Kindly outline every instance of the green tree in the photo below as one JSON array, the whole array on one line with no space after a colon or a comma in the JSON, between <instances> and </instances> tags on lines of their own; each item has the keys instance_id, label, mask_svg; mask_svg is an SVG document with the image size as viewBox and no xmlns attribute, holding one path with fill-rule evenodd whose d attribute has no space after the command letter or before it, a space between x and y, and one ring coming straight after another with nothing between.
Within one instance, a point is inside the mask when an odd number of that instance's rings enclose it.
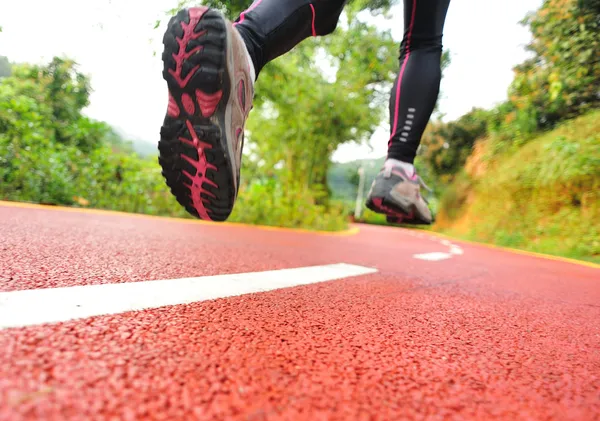
<instances>
[{"instance_id":1,"label":"green tree","mask_svg":"<svg viewBox=\"0 0 600 421\"><path fill-rule=\"evenodd\" d=\"M445 181L450 181L455 173L459 170L472 150L473 142L479 137L491 134L495 140L490 151L492 155L509 147L518 147L538 131L552 127L558 122L573 117L600 106L600 61L597 56L600 49L600 0L546 0L538 10L528 15L520 22L531 30L532 38L526 49L532 53L532 57L515 67L515 75L508 91L508 100L489 111L473 110L455 121L449 123L433 122L428 128L424 137L420 154Z\"/></svg>"},{"instance_id":2,"label":"green tree","mask_svg":"<svg viewBox=\"0 0 600 421\"><path fill-rule=\"evenodd\" d=\"M268 64L262 71L257 85L254 107L247 125L244 167L242 171L242 189L236 210L247 215L253 212L249 206L264 203L264 193L281 199L272 199L273 206L291 206L297 208L310 208L311 203L324 205L326 210L330 203L327 177L332 155L339 146L349 142L362 143L369 139L381 122L387 120L389 93L398 68L399 46L388 31L384 31L359 19L358 12L367 11L374 15L383 15L397 0L350 0L341 18L347 25L340 25L332 35L306 39L285 55ZM245 0L224 1L210 0L204 4L221 10L232 20L250 4ZM184 1L168 13L172 14L192 2ZM298 213L296 209L283 209L290 215ZM445 67L450 59L446 52L443 61ZM235 210L232 219L236 219L239 214ZM254 201L254 195L263 199Z\"/></svg>"},{"instance_id":3,"label":"green tree","mask_svg":"<svg viewBox=\"0 0 600 421\"><path fill-rule=\"evenodd\" d=\"M88 152L100 143L108 127L103 123L95 122L81 115L82 108L87 104L88 93L86 77L75 71L73 62L55 58L48 65L33 65L25 64L13 66L12 76L3 78L0 82L0 177L3 182L2 190L9 195L15 195L37 201L47 201L69 204L72 200L73 186L69 184L73 177L70 171L67 150L60 146L79 148Z\"/></svg>"},{"instance_id":4,"label":"green tree","mask_svg":"<svg viewBox=\"0 0 600 421\"><path fill-rule=\"evenodd\" d=\"M106 131L106 127L83 116L81 112L89 103L90 84L88 77L77 71L77 65L71 60L55 57L48 65L32 65L26 64L14 66L12 70L12 76L3 79L2 83L5 93L10 91L16 97L20 97L37 100L38 110L43 118L50 122L46 127L50 130L48 137L59 143L76 146L84 150L89 151L99 144ZM7 112L12 109L8 107Z\"/></svg>"},{"instance_id":5,"label":"green tree","mask_svg":"<svg viewBox=\"0 0 600 421\"><path fill-rule=\"evenodd\" d=\"M67 59L55 58L46 65L21 64L14 67L12 75L0 80L0 199L19 200L54 204L88 206L134 212L184 216L184 212L165 189L155 160L144 160L135 155L128 144L108 124L89 119L81 115L81 110L88 101L88 80L75 70L73 62Z\"/></svg>"},{"instance_id":6,"label":"green tree","mask_svg":"<svg viewBox=\"0 0 600 421\"><path fill-rule=\"evenodd\" d=\"M444 183L451 181L454 175L462 168L471 152L476 140L486 135L488 131L488 121L490 117L490 112L482 109L475 108L458 119L449 123L433 122L429 125L423 137L419 153L419 158L425 161L435 174Z\"/></svg>"},{"instance_id":7,"label":"green tree","mask_svg":"<svg viewBox=\"0 0 600 421\"><path fill-rule=\"evenodd\" d=\"M253 153L247 159L255 158L256 166L266 171L279 168L275 172L280 181L293 189L320 190L327 196L327 172L332 154L339 145L348 142L362 143L369 138L383 119L387 119L387 105L389 90L398 67L398 46L388 31L381 31L357 18L357 12L368 9L372 14L384 14L395 1L383 0L353 0L346 6L347 29L337 28L334 34L304 41L287 54L270 63L263 69L258 83L254 109L248 123L247 145L252 144ZM225 2L216 0L204 4L221 9L231 20L248 6L248 1ZM181 2L173 13L188 2Z\"/></svg>"},{"instance_id":8,"label":"green tree","mask_svg":"<svg viewBox=\"0 0 600 421\"><path fill-rule=\"evenodd\" d=\"M373 14L382 14L388 12L391 6L397 4L400 0L350 0L347 5L345 11L353 17L360 11L364 10L368 10ZM243 11L249 7L251 0L232 0L228 1L222 0L207 0L202 3L203 5L220 10L223 13L231 20L236 19ZM167 12L168 15L173 15L182 8L192 6L198 3L191 0L179 0L178 4ZM157 28L161 21L159 19L156 23Z\"/></svg>"},{"instance_id":9,"label":"green tree","mask_svg":"<svg viewBox=\"0 0 600 421\"><path fill-rule=\"evenodd\" d=\"M531 30L532 40L527 48L534 56L515 68L515 78L509 90L509 98L516 108L509 120L529 132L542 128L550 127L562 119L571 118L600 105L600 96L597 91L600 84L600 61L597 56L600 49L600 8L598 0L545 0L542 6L537 11L526 16L522 23Z\"/></svg>"},{"instance_id":10,"label":"green tree","mask_svg":"<svg viewBox=\"0 0 600 421\"><path fill-rule=\"evenodd\" d=\"M362 142L369 139L385 115L385 104L397 64L396 53L397 47L390 34L380 32L355 19L348 29L326 38L306 40L290 53L270 63L264 70L258 85L255 109L248 123L248 139L256 145L256 150L265 168L272 168L284 164L279 174L284 183L292 183L303 189L319 188L324 189L327 184L326 176L332 155L339 145L348 142Z\"/></svg>"}]
</instances>

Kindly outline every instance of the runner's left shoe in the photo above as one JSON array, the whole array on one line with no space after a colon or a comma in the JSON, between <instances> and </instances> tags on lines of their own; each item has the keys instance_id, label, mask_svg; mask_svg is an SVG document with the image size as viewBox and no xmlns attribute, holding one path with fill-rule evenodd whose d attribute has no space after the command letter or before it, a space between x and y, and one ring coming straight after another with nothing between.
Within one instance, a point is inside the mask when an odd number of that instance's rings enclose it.
<instances>
[{"instance_id":1,"label":"runner's left shoe","mask_svg":"<svg viewBox=\"0 0 600 421\"><path fill-rule=\"evenodd\" d=\"M206 7L196 7L182 10L170 20L163 39L164 49L162 57L164 65L163 76L167 83L169 92L168 108L161 131L161 138L159 142L159 160L166 183L180 204L192 215L204 220L225 221L233 210L239 187L245 122L252 107L254 90L247 50L244 42L238 32L220 12Z\"/></svg>"}]
</instances>

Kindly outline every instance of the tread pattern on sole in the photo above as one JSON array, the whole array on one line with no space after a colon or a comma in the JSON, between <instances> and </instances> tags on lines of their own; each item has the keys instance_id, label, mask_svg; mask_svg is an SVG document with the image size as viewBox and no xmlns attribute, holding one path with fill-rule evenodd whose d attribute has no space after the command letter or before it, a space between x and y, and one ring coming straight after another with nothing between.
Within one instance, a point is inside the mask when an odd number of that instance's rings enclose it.
<instances>
[{"instance_id":1,"label":"tread pattern on sole","mask_svg":"<svg viewBox=\"0 0 600 421\"><path fill-rule=\"evenodd\" d=\"M408 211L402 207L398 206L392 201L388 200L384 197L369 197L366 204L367 207L374 212L386 215L388 222L392 222L391 219L396 220L392 223L398 223L418 225L430 225L430 223L424 221L416 216L418 213L415 205L411 205Z\"/></svg>"},{"instance_id":2,"label":"tread pattern on sole","mask_svg":"<svg viewBox=\"0 0 600 421\"><path fill-rule=\"evenodd\" d=\"M430 223L419 217L419 212L416 205L412 203L406 206L396 202L390 195L390 190L397 184L398 180L384 179L381 172L373 182L366 201L366 207L376 213L386 215L388 222L394 220L399 223L418 225L430 225Z\"/></svg>"},{"instance_id":3,"label":"tread pattern on sole","mask_svg":"<svg viewBox=\"0 0 600 421\"><path fill-rule=\"evenodd\" d=\"M163 39L164 51L162 57L164 65L163 74L169 89L169 105L160 134L158 161L167 185L177 200L191 215L204 220L225 221L232 211L236 193L234 187L231 165L225 147L226 143L225 134L216 122L226 105L230 90L229 80L226 74L227 35L226 23L222 15L204 6L182 10L170 20Z\"/></svg>"}]
</instances>

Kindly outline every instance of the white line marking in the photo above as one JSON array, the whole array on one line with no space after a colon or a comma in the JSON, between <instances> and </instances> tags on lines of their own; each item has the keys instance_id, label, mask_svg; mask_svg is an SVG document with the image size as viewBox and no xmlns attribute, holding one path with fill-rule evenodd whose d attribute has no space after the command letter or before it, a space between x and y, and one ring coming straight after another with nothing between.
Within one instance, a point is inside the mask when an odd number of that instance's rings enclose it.
<instances>
[{"instance_id":1,"label":"white line marking","mask_svg":"<svg viewBox=\"0 0 600 421\"><path fill-rule=\"evenodd\" d=\"M424 260L432 261L436 261L448 259L452 257L452 254L443 252L430 252L432 253L417 254L413 255L414 258Z\"/></svg>"},{"instance_id":2,"label":"white line marking","mask_svg":"<svg viewBox=\"0 0 600 421\"><path fill-rule=\"evenodd\" d=\"M450 253L452 254L461 255L464 253L461 247L454 245L451 244L450 247Z\"/></svg>"},{"instance_id":3,"label":"white line marking","mask_svg":"<svg viewBox=\"0 0 600 421\"><path fill-rule=\"evenodd\" d=\"M436 261L445 260L453 257L456 255L461 255L465 253L461 247L451 243L449 240L443 239L438 238L433 236L428 236L429 239L436 242L448 247L448 252L435 252L419 254L414 254L413 257L417 259L432 261Z\"/></svg>"},{"instance_id":4,"label":"white line marking","mask_svg":"<svg viewBox=\"0 0 600 421\"><path fill-rule=\"evenodd\" d=\"M41 289L0 292L0 329L66 321L94 316L123 313L129 311L150 309L165 306L189 303L273 290L323 282L378 272L376 269L340 263L327 265L268 271L165 280Z\"/></svg>"}]
</instances>

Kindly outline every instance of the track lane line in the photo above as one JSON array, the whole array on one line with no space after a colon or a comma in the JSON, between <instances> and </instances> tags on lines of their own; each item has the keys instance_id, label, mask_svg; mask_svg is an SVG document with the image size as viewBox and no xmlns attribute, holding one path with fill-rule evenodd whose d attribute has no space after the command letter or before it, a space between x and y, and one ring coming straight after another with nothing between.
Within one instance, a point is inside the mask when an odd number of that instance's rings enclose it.
<instances>
[{"instance_id":1,"label":"track lane line","mask_svg":"<svg viewBox=\"0 0 600 421\"><path fill-rule=\"evenodd\" d=\"M115 314L138 310L144 310L173 305L184 304L311 284L375 273L378 269L343 263L278 270L188 278L122 283L12 291L0 293L0 329L61 322L95 316Z\"/></svg>"},{"instance_id":2,"label":"track lane line","mask_svg":"<svg viewBox=\"0 0 600 421\"><path fill-rule=\"evenodd\" d=\"M439 252L429 252L431 253L415 254L413 256L414 258L422 260L432 261L436 261L445 260L450 258L453 256L451 253Z\"/></svg>"},{"instance_id":3,"label":"track lane line","mask_svg":"<svg viewBox=\"0 0 600 421\"><path fill-rule=\"evenodd\" d=\"M432 261L437 261L446 260L451 258L455 256L464 254L463 249L447 240L439 240L432 236L428 239L435 242L438 242L448 248L448 252L435 252L425 253L413 254L413 258L421 260Z\"/></svg>"}]
</instances>

